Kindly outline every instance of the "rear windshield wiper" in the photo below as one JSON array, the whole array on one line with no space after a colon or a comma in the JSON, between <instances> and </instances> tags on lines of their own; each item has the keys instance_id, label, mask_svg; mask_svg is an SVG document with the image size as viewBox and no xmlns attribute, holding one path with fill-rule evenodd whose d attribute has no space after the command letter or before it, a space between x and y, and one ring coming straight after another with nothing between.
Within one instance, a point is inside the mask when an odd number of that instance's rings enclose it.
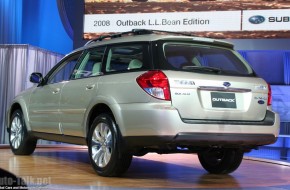
<instances>
[{"instance_id":1,"label":"rear windshield wiper","mask_svg":"<svg viewBox=\"0 0 290 190\"><path fill-rule=\"evenodd\" d=\"M207 72L221 73L222 71L221 69L213 67L196 66L195 66L183 66L182 69L189 70L199 71L204 72L202 71Z\"/></svg>"}]
</instances>

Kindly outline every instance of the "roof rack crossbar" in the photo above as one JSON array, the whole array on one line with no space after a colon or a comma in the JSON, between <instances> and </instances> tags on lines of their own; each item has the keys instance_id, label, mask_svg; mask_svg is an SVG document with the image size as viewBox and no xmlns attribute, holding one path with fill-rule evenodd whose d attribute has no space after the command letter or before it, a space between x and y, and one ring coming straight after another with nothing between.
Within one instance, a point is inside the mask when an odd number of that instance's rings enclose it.
<instances>
[{"instance_id":1,"label":"roof rack crossbar","mask_svg":"<svg viewBox=\"0 0 290 190\"><path fill-rule=\"evenodd\" d=\"M168 31L159 30L141 29L133 29L130 31L119 33L108 35L102 35L97 38L91 40L86 43L85 46L94 42L102 41L103 40L107 38L111 39L116 38L122 37L124 35L142 35L146 34L161 33L173 34L180 35L188 36L192 36L194 35L184 33Z\"/></svg>"}]
</instances>

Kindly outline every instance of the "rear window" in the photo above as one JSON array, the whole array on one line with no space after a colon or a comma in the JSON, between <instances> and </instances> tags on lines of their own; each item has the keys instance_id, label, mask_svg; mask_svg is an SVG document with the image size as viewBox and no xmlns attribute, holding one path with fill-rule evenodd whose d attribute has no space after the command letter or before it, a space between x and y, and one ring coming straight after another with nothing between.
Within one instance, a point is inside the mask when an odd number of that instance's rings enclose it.
<instances>
[{"instance_id":1,"label":"rear window","mask_svg":"<svg viewBox=\"0 0 290 190\"><path fill-rule=\"evenodd\" d=\"M233 75L247 75L245 76L253 75L253 72L249 65L244 61L242 61L240 57L235 51L223 48L219 48L207 46L198 46L195 44L166 43L165 43L163 45L163 50L165 58L165 66L167 69L178 70L190 71L195 72L203 72L216 74Z\"/></svg>"}]
</instances>

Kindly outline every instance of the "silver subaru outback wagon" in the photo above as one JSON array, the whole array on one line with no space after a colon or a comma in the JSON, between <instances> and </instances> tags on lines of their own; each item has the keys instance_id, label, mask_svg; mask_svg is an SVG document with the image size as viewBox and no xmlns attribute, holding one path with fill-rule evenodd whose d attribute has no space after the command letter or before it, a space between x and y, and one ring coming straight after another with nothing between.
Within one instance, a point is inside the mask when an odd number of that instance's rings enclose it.
<instances>
[{"instance_id":1,"label":"silver subaru outback wagon","mask_svg":"<svg viewBox=\"0 0 290 190\"><path fill-rule=\"evenodd\" d=\"M150 152L156 152L160 154L175 153L197 153L200 162L204 169L211 173L218 174L225 174L235 171L239 166L243 158L243 154L259 146L274 143L278 137L280 121L279 115L271 110L271 88L263 79L259 78L244 59L233 49L233 45L223 41L156 31L140 29L101 37L92 41L83 47L74 51L66 56L45 76L40 73L31 73L30 81L37 85L19 94L14 100L8 112L7 127L11 149L15 155L28 155L33 153L38 139L43 139L83 145L87 145L90 159L93 167L100 176L119 176L129 168L133 156L142 156Z\"/></svg>"}]
</instances>

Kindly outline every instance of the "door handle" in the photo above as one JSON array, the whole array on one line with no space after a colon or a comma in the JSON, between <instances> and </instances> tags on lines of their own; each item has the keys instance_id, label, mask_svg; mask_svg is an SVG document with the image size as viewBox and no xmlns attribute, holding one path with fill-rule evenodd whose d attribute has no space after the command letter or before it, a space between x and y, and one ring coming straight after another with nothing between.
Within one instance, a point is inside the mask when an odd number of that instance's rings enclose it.
<instances>
[{"instance_id":1,"label":"door handle","mask_svg":"<svg viewBox=\"0 0 290 190\"><path fill-rule=\"evenodd\" d=\"M60 91L59 87L58 89L57 87L55 90L54 89L52 93L54 94L58 94Z\"/></svg>"},{"instance_id":2,"label":"door handle","mask_svg":"<svg viewBox=\"0 0 290 190\"><path fill-rule=\"evenodd\" d=\"M96 84L88 84L90 85L86 85L86 90L90 90L94 89L95 85Z\"/></svg>"}]
</instances>

